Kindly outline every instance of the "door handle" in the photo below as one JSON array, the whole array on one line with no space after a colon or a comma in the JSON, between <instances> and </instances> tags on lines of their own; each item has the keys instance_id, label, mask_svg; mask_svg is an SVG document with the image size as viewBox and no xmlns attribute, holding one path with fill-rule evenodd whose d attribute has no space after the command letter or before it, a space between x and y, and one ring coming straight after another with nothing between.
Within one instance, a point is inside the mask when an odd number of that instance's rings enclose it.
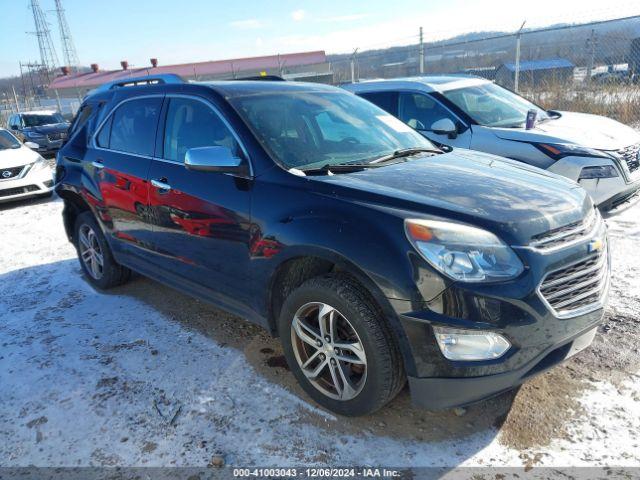
<instances>
[{"instance_id":1,"label":"door handle","mask_svg":"<svg viewBox=\"0 0 640 480\"><path fill-rule=\"evenodd\" d=\"M92 166L96 168L97 169L103 169L104 167L103 160L101 159L97 159L93 161L92 162Z\"/></svg>"},{"instance_id":2,"label":"door handle","mask_svg":"<svg viewBox=\"0 0 640 480\"><path fill-rule=\"evenodd\" d=\"M155 180L156 179L151 180L151 185L156 188L160 190L170 191L171 189L171 185L167 183L166 184L167 180L166 178L161 178L163 179Z\"/></svg>"}]
</instances>

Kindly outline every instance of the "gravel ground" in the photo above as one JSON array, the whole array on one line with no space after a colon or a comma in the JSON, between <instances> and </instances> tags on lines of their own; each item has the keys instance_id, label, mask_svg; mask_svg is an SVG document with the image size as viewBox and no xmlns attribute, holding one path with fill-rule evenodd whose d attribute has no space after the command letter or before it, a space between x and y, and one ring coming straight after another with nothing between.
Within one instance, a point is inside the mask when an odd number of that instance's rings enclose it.
<instances>
[{"instance_id":1,"label":"gravel ground","mask_svg":"<svg viewBox=\"0 0 640 480\"><path fill-rule=\"evenodd\" d=\"M640 466L640 298L640 222L637 207L609 222L614 265L611 298L604 324L591 348L514 392L467 408L466 412L435 412L413 409L406 389L386 408L372 416L355 419L338 418L313 405L295 383L284 362L278 343L261 329L142 277L106 294L95 291L82 279L73 248L67 243L60 218L62 204L58 199L0 206L0 245L0 388L0 466L207 466L214 455L221 455L228 465L292 466L304 465L483 466Z\"/></svg>"}]
</instances>

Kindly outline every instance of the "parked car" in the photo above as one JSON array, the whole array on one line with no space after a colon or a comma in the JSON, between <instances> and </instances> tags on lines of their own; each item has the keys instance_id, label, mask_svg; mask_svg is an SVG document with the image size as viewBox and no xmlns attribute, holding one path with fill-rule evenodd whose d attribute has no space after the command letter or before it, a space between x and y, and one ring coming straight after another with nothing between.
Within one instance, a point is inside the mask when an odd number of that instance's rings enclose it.
<instances>
[{"instance_id":1,"label":"parked car","mask_svg":"<svg viewBox=\"0 0 640 480\"><path fill-rule=\"evenodd\" d=\"M59 112L48 110L43 110L39 111L29 111L12 114L9 118L7 123L9 128L18 138L24 142L32 142L38 146L34 149L44 155L54 153L61 147L67 135L69 124Z\"/></svg>"},{"instance_id":2,"label":"parked car","mask_svg":"<svg viewBox=\"0 0 640 480\"><path fill-rule=\"evenodd\" d=\"M58 159L56 190L64 201L63 221L70 241L75 245L83 272L90 283L101 289L125 283L132 269L254 322L280 337L289 367L308 395L328 409L343 415L363 415L382 407L398 393L408 378L414 403L433 409L469 404L518 385L590 344L602 318L610 279L606 227L586 192L571 180L514 161L468 150L443 151L393 116L353 94L325 85L268 81L235 81L194 84L163 75L106 85L86 98Z\"/></svg>"},{"instance_id":3,"label":"parked car","mask_svg":"<svg viewBox=\"0 0 640 480\"><path fill-rule=\"evenodd\" d=\"M9 131L0 128L0 203L40 196L51 196L53 192L53 170L49 163L39 154L31 149L37 146L28 142L24 145L13 135Z\"/></svg>"},{"instance_id":4,"label":"parked car","mask_svg":"<svg viewBox=\"0 0 640 480\"><path fill-rule=\"evenodd\" d=\"M600 116L571 112L547 111L514 93L482 78L465 75L434 76L430 76L390 80L370 81L343 86L348 90L374 103L405 122L436 143L487 152L517 160L570 178L585 188L603 213L612 215L629 207L640 200L640 133L616 121ZM537 113L537 121L534 128L526 129L526 116L531 109Z\"/></svg>"}]
</instances>

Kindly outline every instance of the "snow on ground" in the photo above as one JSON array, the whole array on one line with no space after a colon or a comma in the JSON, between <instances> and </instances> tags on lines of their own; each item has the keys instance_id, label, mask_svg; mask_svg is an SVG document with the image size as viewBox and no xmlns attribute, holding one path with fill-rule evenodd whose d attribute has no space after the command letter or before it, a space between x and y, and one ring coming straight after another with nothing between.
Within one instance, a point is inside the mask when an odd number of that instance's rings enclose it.
<instances>
[{"instance_id":1,"label":"snow on ground","mask_svg":"<svg viewBox=\"0 0 640 480\"><path fill-rule=\"evenodd\" d=\"M228 465L284 466L289 465L497 466L640 465L640 394L639 359L640 225L637 207L611 222L614 276L608 320L592 349L524 386L516 396L508 395L470 407L462 417L450 412L432 412L411 408L406 390L384 410L361 419L340 419L310 403L284 367L277 342L260 329L139 276L114 292L100 293L92 289L81 276L74 249L66 241L60 217L62 203L56 200L0 206L0 355L0 466L206 466L214 453L223 455Z\"/></svg>"}]
</instances>

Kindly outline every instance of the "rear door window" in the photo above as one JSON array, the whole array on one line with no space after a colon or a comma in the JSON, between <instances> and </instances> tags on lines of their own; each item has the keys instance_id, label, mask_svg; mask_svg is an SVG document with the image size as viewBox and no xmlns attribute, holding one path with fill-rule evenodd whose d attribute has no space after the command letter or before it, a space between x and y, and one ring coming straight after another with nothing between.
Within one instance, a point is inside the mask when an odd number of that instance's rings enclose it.
<instances>
[{"instance_id":1,"label":"rear door window","mask_svg":"<svg viewBox=\"0 0 640 480\"><path fill-rule=\"evenodd\" d=\"M121 152L149 156L154 156L155 137L162 101L162 97L149 97L126 101L111 115L109 120L104 124L99 133L97 139L98 146Z\"/></svg>"}]
</instances>

